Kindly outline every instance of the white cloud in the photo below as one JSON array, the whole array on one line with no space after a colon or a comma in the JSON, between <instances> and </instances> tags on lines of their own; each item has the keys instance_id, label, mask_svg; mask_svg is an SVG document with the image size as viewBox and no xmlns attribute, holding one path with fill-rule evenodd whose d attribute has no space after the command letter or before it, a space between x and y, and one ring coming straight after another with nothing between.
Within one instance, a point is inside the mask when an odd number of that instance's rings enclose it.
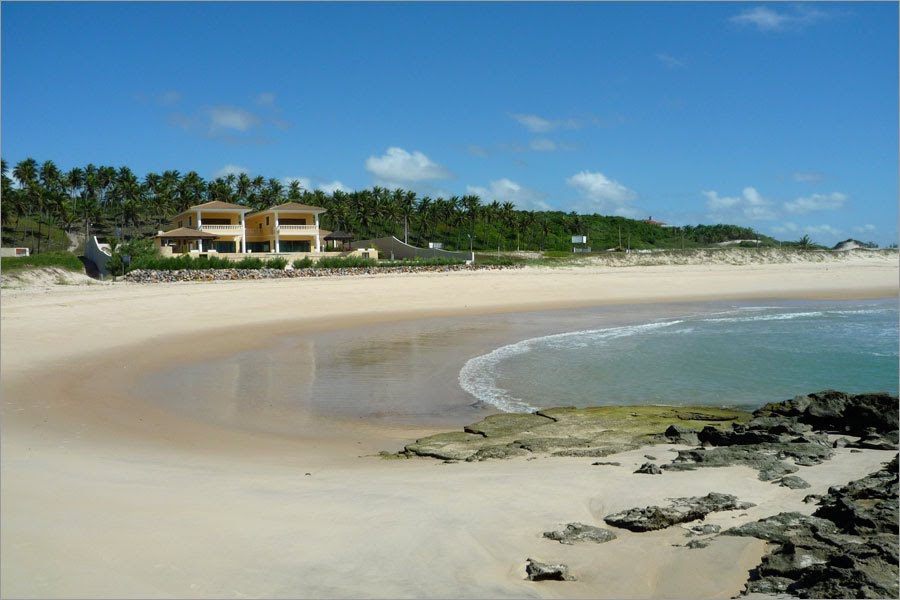
<instances>
[{"instance_id":1,"label":"white cloud","mask_svg":"<svg viewBox=\"0 0 900 600\"><path fill-rule=\"evenodd\" d=\"M772 203L761 195L755 188L747 186L742 191L741 196L724 197L719 195L717 191L702 191L707 200L707 206L712 218L723 219L768 220L776 219L776 214L771 207Z\"/></svg>"},{"instance_id":2,"label":"white cloud","mask_svg":"<svg viewBox=\"0 0 900 600\"><path fill-rule=\"evenodd\" d=\"M811 236L823 236L829 239L835 239L841 236L841 230L838 229L830 225L824 224L820 225L803 226L802 230L803 232Z\"/></svg>"},{"instance_id":3,"label":"white cloud","mask_svg":"<svg viewBox=\"0 0 900 600\"><path fill-rule=\"evenodd\" d=\"M316 184L316 189L321 190L329 194L333 194L336 191L340 191L348 193L352 191L352 189L346 186L342 182L335 180L331 182L324 182Z\"/></svg>"},{"instance_id":4,"label":"white cloud","mask_svg":"<svg viewBox=\"0 0 900 600\"><path fill-rule=\"evenodd\" d=\"M286 187L290 186L292 182L296 181L300 185L301 189L306 190L312 190L311 179L304 177L295 177L289 176L281 178L281 183Z\"/></svg>"},{"instance_id":5,"label":"white cloud","mask_svg":"<svg viewBox=\"0 0 900 600\"><path fill-rule=\"evenodd\" d=\"M425 155L417 150L412 153L398 147L390 147L384 155L379 157L371 156L366 160L366 169L386 184L399 184L395 187L401 187L403 183L416 182L449 178L449 172L443 167L433 162Z\"/></svg>"},{"instance_id":6,"label":"white cloud","mask_svg":"<svg viewBox=\"0 0 900 600\"><path fill-rule=\"evenodd\" d=\"M838 192L834 192L828 195L818 194L814 194L810 196L797 198L784 203L784 209L788 212L794 214L804 214L815 211L834 210L841 208L848 198L848 195Z\"/></svg>"},{"instance_id":7,"label":"white cloud","mask_svg":"<svg viewBox=\"0 0 900 600\"><path fill-rule=\"evenodd\" d=\"M779 226L772 227L772 231L777 234L794 233L800 230L798 225L792 222L786 222Z\"/></svg>"},{"instance_id":8,"label":"white cloud","mask_svg":"<svg viewBox=\"0 0 900 600\"><path fill-rule=\"evenodd\" d=\"M792 178L795 182L804 183L817 183L823 180L825 176L821 173L815 172L795 172L792 174Z\"/></svg>"},{"instance_id":9,"label":"white cloud","mask_svg":"<svg viewBox=\"0 0 900 600\"><path fill-rule=\"evenodd\" d=\"M547 152L551 152L557 150L558 148L557 144L552 140L545 138L536 138L530 142L530 148L535 151Z\"/></svg>"},{"instance_id":10,"label":"white cloud","mask_svg":"<svg viewBox=\"0 0 900 600\"><path fill-rule=\"evenodd\" d=\"M761 31L780 31L792 29L801 29L823 19L827 18L829 14L807 6L797 6L791 12L774 10L766 6L759 6L751 9L747 9L732 17L730 21L736 24L754 26Z\"/></svg>"},{"instance_id":11,"label":"white cloud","mask_svg":"<svg viewBox=\"0 0 900 600\"><path fill-rule=\"evenodd\" d=\"M853 232L860 234L866 234L875 232L877 228L872 224L865 224L865 225L853 227Z\"/></svg>"},{"instance_id":12,"label":"white cloud","mask_svg":"<svg viewBox=\"0 0 900 600\"><path fill-rule=\"evenodd\" d=\"M534 210L541 211L550 209L549 205L544 201L544 195L537 191L523 186L507 178L500 179L490 182L487 187L473 186L467 186L467 194L478 195L484 202L488 203L495 200L499 202L512 202L520 210Z\"/></svg>"},{"instance_id":13,"label":"white cloud","mask_svg":"<svg viewBox=\"0 0 900 600\"><path fill-rule=\"evenodd\" d=\"M210 120L210 130L212 134L223 130L233 130L244 132L260 124L260 119L255 115L241 108L229 106L215 106L207 109L207 114Z\"/></svg>"},{"instance_id":14,"label":"white cloud","mask_svg":"<svg viewBox=\"0 0 900 600\"><path fill-rule=\"evenodd\" d=\"M667 67L673 69L682 68L686 66L685 60L673 56L667 53L663 52L664 53L657 53L656 58Z\"/></svg>"},{"instance_id":15,"label":"white cloud","mask_svg":"<svg viewBox=\"0 0 900 600\"><path fill-rule=\"evenodd\" d=\"M225 176L233 174L234 175L239 175L243 173L249 173L249 170L247 168L237 165L231 164L227 164L213 174L213 178L225 177Z\"/></svg>"},{"instance_id":16,"label":"white cloud","mask_svg":"<svg viewBox=\"0 0 900 600\"><path fill-rule=\"evenodd\" d=\"M609 178L599 172L582 171L566 179L566 183L580 192L583 199L573 207L579 212L598 213L611 213L626 216L635 214L629 204L638 197L637 193L616 181Z\"/></svg>"},{"instance_id":17,"label":"white cloud","mask_svg":"<svg viewBox=\"0 0 900 600\"><path fill-rule=\"evenodd\" d=\"M255 100L258 105L267 106L273 106L275 103L275 94L270 92L262 92L257 95Z\"/></svg>"},{"instance_id":18,"label":"white cloud","mask_svg":"<svg viewBox=\"0 0 900 600\"><path fill-rule=\"evenodd\" d=\"M467 152L472 155L484 158L489 156L488 150L482 146L474 144L467 145Z\"/></svg>"},{"instance_id":19,"label":"white cloud","mask_svg":"<svg viewBox=\"0 0 900 600\"><path fill-rule=\"evenodd\" d=\"M530 131L537 133L544 133L560 129L579 129L584 126L582 121L575 119L552 120L533 114L513 114L512 117L518 122Z\"/></svg>"}]
</instances>

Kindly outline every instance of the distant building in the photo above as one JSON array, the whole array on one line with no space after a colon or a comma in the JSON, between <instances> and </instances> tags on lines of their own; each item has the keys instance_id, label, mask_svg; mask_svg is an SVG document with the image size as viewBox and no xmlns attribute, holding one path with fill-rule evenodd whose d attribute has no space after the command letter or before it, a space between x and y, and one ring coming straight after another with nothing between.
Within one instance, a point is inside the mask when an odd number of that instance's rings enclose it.
<instances>
[{"instance_id":1,"label":"distant building","mask_svg":"<svg viewBox=\"0 0 900 600\"><path fill-rule=\"evenodd\" d=\"M667 225L666 223L652 220L652 216L651 216L646 219L642 220L642 222L654 225L661 227L663 227Z\"/></svg>"}]
</instances>

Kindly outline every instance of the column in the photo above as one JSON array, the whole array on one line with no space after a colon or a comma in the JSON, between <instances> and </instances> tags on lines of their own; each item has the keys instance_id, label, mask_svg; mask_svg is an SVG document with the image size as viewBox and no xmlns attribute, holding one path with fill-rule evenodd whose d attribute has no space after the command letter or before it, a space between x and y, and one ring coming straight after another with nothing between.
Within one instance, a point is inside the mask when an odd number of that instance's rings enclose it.
<instances>
[{"instance_id":1,"label":"column","mask_svg":"<svg viewBox=\"0 0 900 600\"><path fill-rule=\"evenodd\" d=\"M278 213L276 210L274 213L274 220L275 242L275 253L280 253L279 228L279 220Z\"/></svg>"},{"instance_id":2,"label":"column","mask_svg":"<svg viewBox=\"0 0 900 600\"><path fill-rule=\"evenodd\" d=\"M197 229L202 232L202 211L197 211ZM203 245L203 241L201 238L198 242L198 248L200 252L204 252Z\"/></svg>"},{"instance_id":3,"label":"column","mask_svg":"<svg viewBox=\"0 0 900 600\"><path fill-rule=\"evenodd\" d=\"M246 253L246 234L245 217L245 213L242 212L240 216L241 222L241 250L240 248L241 253Z\"/></svg>"}]
</instances>

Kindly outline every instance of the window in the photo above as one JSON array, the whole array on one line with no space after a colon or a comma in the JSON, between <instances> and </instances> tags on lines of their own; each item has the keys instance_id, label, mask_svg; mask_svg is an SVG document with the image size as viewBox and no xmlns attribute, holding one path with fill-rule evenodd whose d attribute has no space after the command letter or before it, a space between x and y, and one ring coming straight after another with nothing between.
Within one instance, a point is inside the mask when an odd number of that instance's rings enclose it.
<instances>
[{"instance_id":1,"label":"window","mask_svg":"<svg viewBox=\"0 0 900 600\"><path fill-rule=\"evenodd\" d=\"M280 252L311 252L311 243L307 240L281 240L279 246Z\"/></svg>"},{"instance_id":2,"label":"window","mask_svg":"<svg viewBox=\"0 0 900 600\"><path fill-rule=\"evenodd\" d=\"M270 224L270 218L268 215L266 218L266 226L269 226Z\"/></svg>"},{"instance_id":3,"label":"window","mask_svg":"<svg viewBox=\"0 0 900 600\"><path fill-rule=\"evenodd\" d=\"M192 225L192 217L189 217L188 224L189 227L193 226Z\"/></svg>"}]
</instances>

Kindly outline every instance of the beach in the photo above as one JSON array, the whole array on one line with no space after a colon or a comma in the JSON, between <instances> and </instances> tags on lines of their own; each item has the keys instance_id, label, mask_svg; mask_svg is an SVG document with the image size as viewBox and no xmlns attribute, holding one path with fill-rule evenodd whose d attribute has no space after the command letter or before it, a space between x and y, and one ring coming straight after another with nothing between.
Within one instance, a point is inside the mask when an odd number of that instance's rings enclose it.
<instances>
[{"instance_id":1,"label":"beach","mask_svg":"<svg viewBox=\"0 0 900 600\"><path fill-rule=\"evenodd\" d=\"M793 490L759 481L748 467L705 469L646 477L633 474L648 452L663 459L684 446L664 445L614 455L621 467L593 468L589 457L543 457L449 464L429 459L383 460L378 452L396 452L415 439L473 421L492 411L477 407L447 419L396 420L310 411L292 417L289 431L235 426L240 414L226 422L179 410L177 389L163 402L150 402L140 393L156 373L259 349L288 333L296 340L386 326L402 337L402 323L605 306L611 313L681 303L762 300L861 300L897 297L899 271L896 253L814 263L731 265L716 264L559 268L152 285L74 285L2 290L2 530L0 534L0 595L7 597L485 597L723 598L738 594L766 547L754 538L718 538L707 548L686 550L684 530L677 527L648 534L622 534L613 546L565 546L541 538L542 532L568 522L598 523L608 513L680 497L725 492L757 505L745 511L712 515L707 521L732 526L788 510L812 512L801 500L874 471L895 452L837 450L833 459L802 471L811 489ZM565 561L579 578L568 582L526 582L525 560ZM449 368L440 377L444 383L425 396L461 395Z\"/></svg>"}]
</instances>

